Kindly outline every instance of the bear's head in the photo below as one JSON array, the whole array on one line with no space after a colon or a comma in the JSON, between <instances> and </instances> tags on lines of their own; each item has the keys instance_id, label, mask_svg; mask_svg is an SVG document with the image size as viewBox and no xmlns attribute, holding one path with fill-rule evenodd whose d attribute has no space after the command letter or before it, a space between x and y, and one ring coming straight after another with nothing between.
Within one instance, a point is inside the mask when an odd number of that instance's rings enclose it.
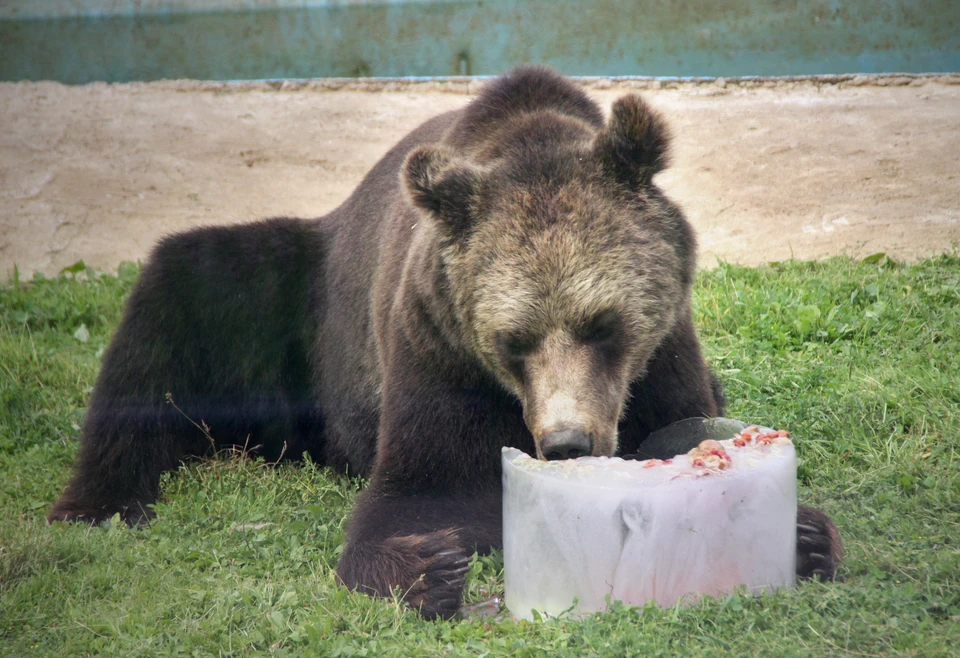
<instances>
[{"instance_id":1,"label":"bear's head","mask_svg":"<svg viewBox=\"0 0 960 658\"><path fill-rule=\"evenodd\" d=\"M668 137L662 118L637 96L630 95L615 102L609 120L602 125L550 109L511 116L469 148L453 148L447 142L419 147L408 156L401 175L410 200L436 227L437 243L456 318L468 348L501 383L522 401L525 422L534 438L539 458L551 459L616 453L617 427L632 381L642 376L649 359L688 303L694 268L695 238L682 214L651 181L665 165Z\"/></svg>"}]
</instances>

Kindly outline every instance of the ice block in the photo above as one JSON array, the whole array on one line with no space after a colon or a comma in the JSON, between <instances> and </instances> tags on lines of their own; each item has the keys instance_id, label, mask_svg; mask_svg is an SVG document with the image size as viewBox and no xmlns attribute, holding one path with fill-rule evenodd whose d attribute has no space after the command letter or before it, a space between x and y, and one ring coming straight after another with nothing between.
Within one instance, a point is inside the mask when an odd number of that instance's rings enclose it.
<instances>
[{"instance_id":1,"label":"ice block","mask_svg":"<svg viewBox=\"0 0 960 658\"><path fill-rule=\"evenodd\" d=\"M562 461L539 461L513 448L503 448L505 604L517 618L532 619L532 610L556 616L568 610L575 615L605 610L613 599L640 606L651 600L665 606L707 595L729 592L741 585L754 593L794 584L796 551L796 454L785 433L762 428L751 428L724 441L706 440L693 450L669 460L628 461L618 458L591 457Z\"/></svg>"}]
</instances>

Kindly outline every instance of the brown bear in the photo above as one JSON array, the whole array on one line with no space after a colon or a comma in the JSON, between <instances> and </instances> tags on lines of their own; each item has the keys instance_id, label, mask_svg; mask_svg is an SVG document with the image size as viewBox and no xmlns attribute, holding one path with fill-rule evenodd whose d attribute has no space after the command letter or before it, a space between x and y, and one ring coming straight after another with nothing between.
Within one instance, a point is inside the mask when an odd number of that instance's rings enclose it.
<instances>
[{"instance_id":1,"label":"brown bear","mask_svg":"<svg viewBox=\"0 0 960 658\"><path fill-rule=\"evenodd\" d=\"M521 67L487 85L466 108L428 120L387 153L340 208L317 220L278 218L244 226L205 228L165 238L154 251L131 295L92 395L73 477L48 519L99 521L119 512L131 525L149 518L162 472L210 448L203 424L218 445L257 445L268 460L303 456L370 479L352 516L338 573L346 586L386 596L398 588L425 617L450 616L458 610L470 555L501 546L501 447L513 446L544 459L634 453L650 432L686 417L719 415L722 399L703 357L691 319L691 290L695 269L695 236L683 214L652 181L667 160L668 135L662 118L635 95L616 101L609 120L579 87L545 68ZM832 579L841 548L834 526L821 512L802 508L798 528L799 573Z\"/></svg>"}]
</instances>

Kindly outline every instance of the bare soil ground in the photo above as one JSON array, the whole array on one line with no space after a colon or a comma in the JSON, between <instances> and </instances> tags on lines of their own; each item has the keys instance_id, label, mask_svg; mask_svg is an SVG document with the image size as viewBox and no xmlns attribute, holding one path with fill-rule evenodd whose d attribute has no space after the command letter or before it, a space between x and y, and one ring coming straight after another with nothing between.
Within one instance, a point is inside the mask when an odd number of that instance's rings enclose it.
<instances>
[{"instance_id":1,"label":"bare soil ground","mask_svg":"<svg viewBox=\"0 0 960 658\"><path fill-rule=\"evenodd\" d=\"M49 82L0 84L0 279L10 275L16 265L24 277L37 270L52 274L80 259L99 270L112 270L123 260L143 259L159 236L196 226L240 222L276 215L318 216L344 200L368 169L403 135L433 114L463 106L479 88L476 80L441 82L364 82L212 83L179 81L70 87ZM792 258L809 259L838 254L858 256L879 252L907 260L956 248L960 241L960 75L947 76L665 83L653 81L592 80L583 83L605 108L622 93L639 90L667 115L675 133L674 166L658 180L685 209L699 232L703 266L720 259L747 264Z\"/></svg>"}]
</instances>

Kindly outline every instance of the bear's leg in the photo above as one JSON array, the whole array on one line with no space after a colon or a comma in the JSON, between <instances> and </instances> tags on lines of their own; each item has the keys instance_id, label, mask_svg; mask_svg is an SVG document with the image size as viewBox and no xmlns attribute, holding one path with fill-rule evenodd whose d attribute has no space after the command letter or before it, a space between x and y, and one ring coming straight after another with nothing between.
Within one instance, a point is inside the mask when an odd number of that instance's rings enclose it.
<instances>
[{"instance_id":1,"label":"bear's leg","mask_svg":"<svg viewBox=\"0 0 960 658\"><path fill-rule=\"evenodd\" d=\"M185 456L203 454L205 445L199 432L188 430L177 437L147 423L124 419L112 421L108 428L105 423L87 422L79 454L74 467L74 473L68 486L49 512L47 521L84 521L97 524L117 513L130 525L140 524L155 516L149 506L157 499L161 474L176 467ZM108 411L112 408L92 408L91 413Z\"/></svg>"},{"instance_id":2,"label":"bear's leg","mask_svg":"<svg viewBox=\"0 0 960 658\"><path fill-rule=\"evenodd\" d=\"M153 516L148 506L156 500L161 473L176 467L184 456L202 454L212 446L202 433L174 404L197 408L183 383L177 381L177 363L172 354L182 350L190 353L188 342L192 336L189 332L157 334L155 314L163 304L151 303L163 298L162 292L140 288L131 295L127 314L108 350L89 405L81 437L81 445L70 483L48 514L48 520L100 522L118 512L132 526ZM167 390L177 398L167 400Z\"/></svg>"},{"instance_id":3,"label":"bear's leg","mask_svg":"<svg viewBox=\"0 0 960 658\"><path fill-rule=\"evenodd\" d=\"M156 501L161 474L178 466L182 459L225 446L256 447L268 459L301 456L306 449L318 462L322 456L322 416L312 397L309 346L316 338L316 309L310 287L318 280L315 269L323 265L319 239L308 223L292 219L279 219L238 226L200 229L166 238L155 250L129 297L122 321L106 353L87 412L73 478L48 515L48 520L100 522L118 512L131 525L151 517L149 505Z\"/></svg>"},{"instance_id":4,"label":"bear's leg","mask_svg":"<svg viewBox=\"0 0 960 658\"><path fill-rule=\"evenodd\" d=\"M423 381L435 368L407 368L403 385L388 376L385 381L378 453L371 484L358 501L348 528L346 545L338 569L339 578L350 588L386 597L397 591L426 618L450 617L459 610L468 562L474 551L483 553L502 545L502 501L500 449L509 443L533 452L532 440L523 423L521 406L498 388Z\"/></svg>"}]
</instances>

